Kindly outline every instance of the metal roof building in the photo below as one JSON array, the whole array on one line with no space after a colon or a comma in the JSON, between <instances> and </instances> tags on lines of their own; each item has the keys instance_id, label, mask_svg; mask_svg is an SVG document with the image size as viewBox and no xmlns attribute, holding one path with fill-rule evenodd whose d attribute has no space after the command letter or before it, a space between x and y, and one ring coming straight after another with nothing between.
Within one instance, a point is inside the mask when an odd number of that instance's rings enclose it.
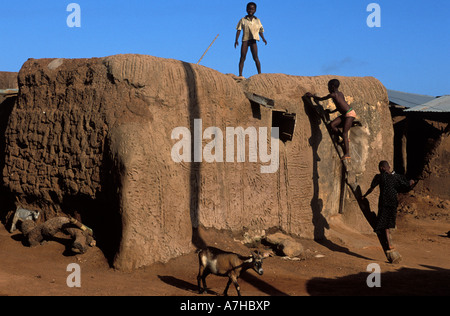
<instances>
[{"instance_id":1,"label":"metal roof building","mask_svg":"<svg viewBox=\"0 0 450 316\"><path fill-rule=\"evenodd\" d=\"M435 112L446 113L450 113L450 95L446 95L432 100L424 104L413 107L407 110L404 111L406 112Z\"/></svg>"},{"instance_id":2,"label":"metal roof building","mask_svg":"<svg viewBox=\"0 0 450 316\"><path fill-rule=\"evenodd\" d=\"M412 108L426 103L430 101L435 99L436 98L432 96L416 94L397 91L388 89L387 92L390 103L397 105L404 108Z\"/></svg>"}]
</instances>

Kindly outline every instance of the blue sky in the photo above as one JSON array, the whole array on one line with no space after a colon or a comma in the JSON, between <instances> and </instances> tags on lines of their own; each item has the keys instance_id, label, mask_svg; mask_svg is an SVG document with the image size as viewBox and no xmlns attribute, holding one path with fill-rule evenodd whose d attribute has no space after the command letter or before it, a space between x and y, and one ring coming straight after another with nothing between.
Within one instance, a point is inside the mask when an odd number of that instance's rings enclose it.
<instances>
[{"instance_id":1,"label":"blue sky","mask_svg":"<svg viewBox=\"0 0 450 316\"><path fill-rule=\"evenodd\" d=\"M286 1L260 0L256 14L263 23L268 44L259 43L259 52L263 73L282 73L301 76L314 76L327 74L349 76L375 76L389 89L436 96L450 93L450 0L377 0L314 0L306 1L292 0ZM70 0L12 1L0 0L0 28L1 32L0 71L19 71L23 63L29 58L86 58L128 53L144 54L196 63L218 33L219 37L200 64L221 72L238 74L239 49L234 49L235 29L239 19L245 15L246 0L174 0L170 1L140 0ZM81 27L68 28L66 21L70 13L65 10L71 2L79 3L81 10ZM381 11L381 27L369 28L366 21L370 13L365 10L372 1L380 5ZM257 73L249 52L243 75L249 77Z\"/></svg>"}]
</instances>

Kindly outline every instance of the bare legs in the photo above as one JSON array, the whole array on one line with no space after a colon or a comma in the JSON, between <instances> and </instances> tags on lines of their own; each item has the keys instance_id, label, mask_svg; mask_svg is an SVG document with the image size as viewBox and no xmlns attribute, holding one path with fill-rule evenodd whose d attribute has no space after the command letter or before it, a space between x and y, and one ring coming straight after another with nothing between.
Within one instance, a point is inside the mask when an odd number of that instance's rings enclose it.
<instances>
[{"instance_id":1,"label":"bare legs","mask_svg":"<svg viewBox=\"0 0 450 316\"><path fill-rule=\"evenodd\" d=\"M241 55L239 65L239 76L242 76L244 66L249 46L251 51L253 59L257 68L258 74L262 73L261 72L261 66L258 55L258 49L257 44L256 42L252 42L251 41L250 46L248 41L244 41L243 43L242 41L241 51Z\"/></svg>"},{"instance_id":2,"label":"bare legs","mask_svg":"<svg viewBox=\"0 0 450 316\"><path fill-rule=\"evenodd\" d=\"M340 134L338 127L342 125L343 123L343 130L342 135L344 142L344 157L342 158L348 158L350 157L349 148L349 131L352 126L354 119L353 117L344 117L344 121L341 115L339 117L332 121L330 125L332 129L336 134Z\"/></svg>"},{"instance_id":3,"label":"bare legs","mask_svg":"<svg viewBox=\"0 0 450 316\"><path fill-rule=\"evenodd\" d=\"M386 229L385 232L387 240L387 244L390 250L393 250L394 248L392 241L392 236L390 230L391 229Z\"/></svg>"}]
</instances>

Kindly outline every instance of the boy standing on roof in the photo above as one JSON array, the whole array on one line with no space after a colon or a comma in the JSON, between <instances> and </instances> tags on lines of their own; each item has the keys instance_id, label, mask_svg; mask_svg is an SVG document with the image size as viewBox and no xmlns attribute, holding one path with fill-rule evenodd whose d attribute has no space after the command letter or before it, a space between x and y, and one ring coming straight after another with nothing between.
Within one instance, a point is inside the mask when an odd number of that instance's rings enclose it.
<instances>
[{"instance_id":1,"label":"boy standing on roof","mask_svg":"<svg viewBox=\"0 0 450 316\"><path fill-rule=\"evenodd\" d=\"M260 20L254 15L256 11L257 5L253 2L247 3L247 16L246 16L240 20L237 26L237 30L235 44L235 49L239 44L239 37L242 29L243 30L243 34L241 50L241 55L239 65L239 75L241 78L247 53L250 46L252 54L254 60L257 68L258 74L262 73L261 72L261 65L259 60L258 53L257 41L260 41L260 36L267 46L267 42L263 35L264 29L262 25Z\"/></svg>"},{"instance_id":2,"label":"boy standing on roof","mask_svg":"<svg viewBox=\"0 0 450 316\"><path fill-rule=\"evenodd\" d=\"M352 124L356 117L356 113L349 105L346 101L343 93L338 90L340 83L338 79L333 79L329 81L328 86L329 94L322 98L307 92L306 96L313 97L315 101L323 101L331 98L336 106L336 110L329 112L332 113L338 111L342 114L330 123L330 126L336 134L340 134L338 127L342 126L343 128L342 136L344 141L344 154L342 160L351 158L349 152L349 131L352 126Z\"/></svg>"}]
</instances>

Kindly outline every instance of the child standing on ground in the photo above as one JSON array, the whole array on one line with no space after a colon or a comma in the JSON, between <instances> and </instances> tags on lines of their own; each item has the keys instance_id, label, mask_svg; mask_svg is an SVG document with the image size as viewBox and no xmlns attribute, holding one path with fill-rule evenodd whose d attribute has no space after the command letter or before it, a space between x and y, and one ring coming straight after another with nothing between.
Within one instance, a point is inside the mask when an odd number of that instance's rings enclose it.
<instances>
[{"instance_id":1,"label":"child standing on ground","mask_svg":"<svg viewBox=\"0 0 450 316\"><path fill-rule=\"evenodd\" d=\"M248 49L250 47L252 55L256 65L258 73L259 75L261 72L261 65L259 60L258 53L257 41L260 41L260 36L267 46L267 42L263 35L264 29L262 25L260 20L254 15L256 11L257 5L253 2L247 3L247 16L246 16L240 20L237 26L237 30L235 44L235 49L239 44L239 37L242 30L243 34L241 50L241 55L239 65L239 76L242 77L242 75Z\"/></svg>"},{"instance_id":2,"label":"child standing on ground","mask_svg":"<svg viewBox=\"0 0 450 316\"><path fill-rule=\"evenodd\" d=\"M329 80L328 86L329 94L322 98L307 92L306 96L313 97L315 101L323 101L331 98L336 106L336 110L328 112L333 113L338 111L342 114L330 123L330 126L334 133L340 134L338 127L343 127L342 137L344 142L344 156L341 158L342 160L351 158L349 151L349 131L356 117L356 112L348 105L342 92L339 91L340 82L336 79Z\"/></svg>"},{"instance_id":3,"label":"child standing on ground","mask_svg":"<svg viewBox=\"0 0 450 316\"><path fill-rule=\"evenodd\" d=\"M380 192L378 206L377 222L374 231L380 236L382 236L386 243L385 247L390 250L394 250L391 238L390 229L396 228L396 221L398 202L398 191L405 191L411 189L415 182L412 180L408 181L405 176L394 173L396 172L391 172L389 163L386 161L381 161L379 164L379 169L380 173L375 176L368 191L363 197L364 198L372 192L376 186L380 185Z\"/></svg>"}]
</instances>

